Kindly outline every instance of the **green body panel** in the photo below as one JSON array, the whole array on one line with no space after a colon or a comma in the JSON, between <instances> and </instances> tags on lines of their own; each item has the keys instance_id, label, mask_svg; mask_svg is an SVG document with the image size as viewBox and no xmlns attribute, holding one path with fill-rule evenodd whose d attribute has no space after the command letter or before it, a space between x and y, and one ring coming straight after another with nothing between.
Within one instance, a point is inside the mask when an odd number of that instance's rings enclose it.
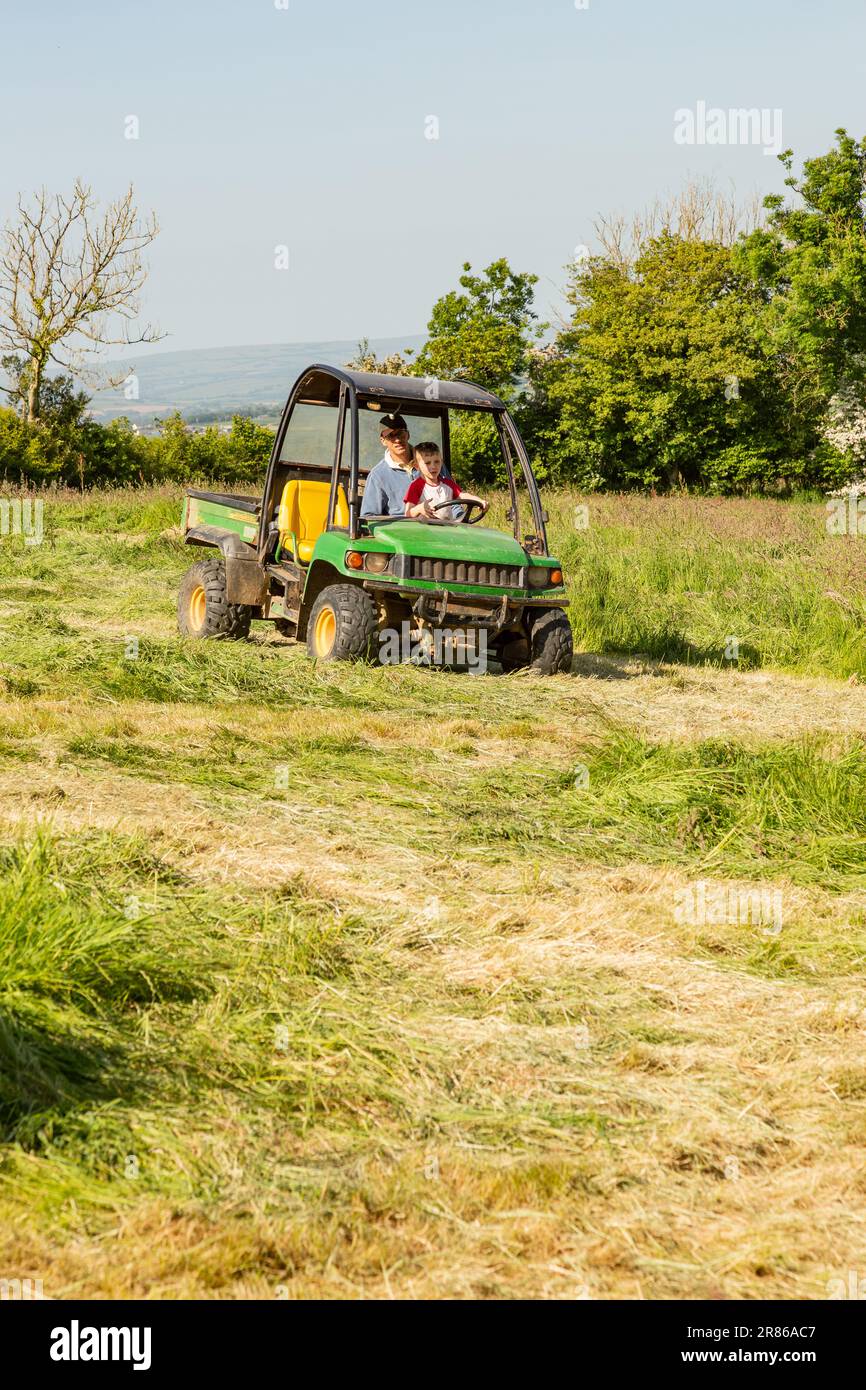
<instances>
[{"instance_id":1,"label":"green body panel","mask_svg":"<svg viewBox=\"0 0 866 1390\"><path fill-rule=\"evenodd\" d=\"M216 502L197 498L185 497L182 521L183 533L195 526L212 526L233 532L252 545L257 541L258 529L256 519L251 513Z\"/></svg>"},{"instance_id":2,"label":"green body panel","mask_svg":"<svg viewBox=\"0 0 866 1390\"><path fill-rule=\"evenodd\" d=\"M377 541L384 540L388 543L386 547L379 545L366 548L393 549L396 553L419 557L446 558L481 564L510 565L524 565L528 560L523 549L513 536L488 527L461 524L441 525L402 521L377 523L372 527Z\"/></svg>"}]
</instances>

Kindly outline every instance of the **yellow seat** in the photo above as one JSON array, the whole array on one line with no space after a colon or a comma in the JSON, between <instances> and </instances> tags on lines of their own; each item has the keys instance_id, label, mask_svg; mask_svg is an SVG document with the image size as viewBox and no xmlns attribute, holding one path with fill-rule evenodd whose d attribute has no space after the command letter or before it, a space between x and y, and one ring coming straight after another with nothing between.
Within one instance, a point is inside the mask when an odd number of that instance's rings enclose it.
<instances>
[{"instance_id":1,"label":"yellow seat","mask_svg":"<svg viewBox=\"0 0 866 1390\"><path fill-rule=\"evenodd\" d=\"M278 513L279 540L281 549L290 551L297 562L310 563L316 541L327 526L330 483L295 479L290 479L284 487ZM337 490L334 522L336 526L349 527L348 505L344 489L340 485Z\"/></svg>"}]
</instances>

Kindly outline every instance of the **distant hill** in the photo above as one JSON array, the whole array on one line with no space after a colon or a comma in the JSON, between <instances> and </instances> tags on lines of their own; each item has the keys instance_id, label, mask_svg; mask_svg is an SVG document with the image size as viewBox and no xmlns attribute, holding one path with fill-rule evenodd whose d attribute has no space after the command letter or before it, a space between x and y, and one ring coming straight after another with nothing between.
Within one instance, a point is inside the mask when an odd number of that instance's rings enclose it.
<instances>
[{"instance_id":1,"label":"distant hill","mask_svg":"<svg viewBox=\"0 0 866 1390\"><path fill-rule=\"evenodd\" d=\"M217 416L237 408L253 411L257 416L275 412L284 404L289 388L304 367L315 361L343 365L357 353L357 340L228 347L157 353L128 363L107 363L106 374L135 371L138 381L139 399L126 401L122 386L92 393L91 412L96 419L104 421L125 414L145 428L155 416L179 410L186 415ZM371 348L379 357L408 348L418 349L425 339L420 334L405 337L369 340Z\"/></svg>"}]
</instances>

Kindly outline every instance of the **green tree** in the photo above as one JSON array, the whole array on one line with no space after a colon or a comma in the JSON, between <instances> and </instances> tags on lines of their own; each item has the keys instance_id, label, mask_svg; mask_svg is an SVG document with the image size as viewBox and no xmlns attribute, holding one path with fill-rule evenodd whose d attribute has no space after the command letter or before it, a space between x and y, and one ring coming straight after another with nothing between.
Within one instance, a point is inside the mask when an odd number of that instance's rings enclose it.
<instances>
[{"instance_id":1,"label":"green tree","mask_svg":"<svg viewBox=\"0 0 866 1390\"><path fill-rule=\"evenodd\" d=\"M738 270L749 276L760 292L762 307L757 326L765 353L771 356L788 401L790 417L789 431L797 431L801 451L816 446L832 398L838 393L851 394L852 385L863 383L866 360L866 142L853 140L844 129L838 129L834 147L824 155L804 161L802 177L793 175L793 153L787 150L779 157L788 173L785 183L796 194L793 203L777 193L764 199L767 225L752 232L734 251Z\"/></svg>"},{"instance_id":2,"label":"green tree","mask_svg":"<svg viewBox=\"0 0 866 1390\"><path fill-rule=\"evenodd\" d=\"M40 390L40 417L42 422L54 428L78 427L82 422L90 399L85 391L76 388L73 378L69 375L60 374L44 378ZM10 385L1 388L21 415L26 416L30 390L31 366L26 358L13 354L0 358L0 366L6 372Z\"/></svg>"},{"instance_id":3,"label":"green tree","mask_svg":"<svg viewBox=\"0 0 866 1390\"><path fill-rule=\"evenodd\" d=\"M158 437L147 441L150 468L153 476L182 481L210 479L233 483L260 476L267 464L274 438L273 431L245 417L234 415L230 432L226 433L213 425L199 431L191 430L178 411L158 422Z\"/></svg>"},{"instance_id":4,"label":"green tree","mask_svg":"<svg viewBox=\"0 0 866 1390\"><path fill-rule=\"evenodd\" d=\"M585 487L666 487L684 483L728 489L766 483L774 474L783 439L784 402L779 398L771 363L755 339L755 321L761 298L747 277L737 272L728 246L666 231L645 243L633 263L599 256L573 268L568 293L573 319L557 340L554 353L535 370L536 381L548 407L547 433L540 438L555 462L550 471Z\"/></svg>"},{"instance_id":5,"label":"green tree","mask_svg":"<svg viewBox=\"0 0 866 1390\"><path fill-rule=\"evenodd\" d=\"M263 474L269 460L274 438L274 431L245 416L233 415L230 432L224 436L225 472L240 480Z\"/></svg>"},{"instance_id":6,"label":"green tree","mask_svg":"<svg viewBox=\"0 0 866 1390\"><path fill-rule=\"evenodd\" d=\"M149 441L142 438L127 417L120 417L104 425L88 419L84 424L80 439L85 483L89 485L117 485L150 482L153 478L149 462Z\"/></svg>"},{"instance_id":7,"label":"green tree","mask_svg":"<svg viewBox=\"0 0 866 1390\"><path fill-rule=\"evenodd\" d=\"M85 391L77 389L71 375L57 375L44 378L40 389L40 419L38 423L27 421L27 411L31 380L31 366L27 359L18 355L7 355L0 362L9 383L3 390L14 406L21 428L17 430L8 421L4 430L3 460L6 471L19 474L21 478L36 481L82 480L87 470L87 431L95 427L86 418L89 399Z\"/></svg>"},{"instance_id":8,"label":"green tree","mask_svg":"<svg viewBox=\"0 0 866 1390\"><path fill-rule=\"evenodd\" d=\"M471 274L471 265L465 262L459 291L451 291L436 302L428 326L429 337L411 368L414 374L438 380L468 379L497 394L520 413L532 348L548 326L539 323L533 305L537 275L512 271L505 257L491 263L479 276ZM501 456L496 431L490 418L455 414L452 426L452 456L456 473L479 482L501 479Z\"/></svg>"},{"instance_id":9,"label":"green tree","mask_svg":"<svg viewBox=\"0 0 866 1390\"><path fill-rule=\"evenodd\" d=\"M428 326L429 338L413 364L415 374L446 380L464 377L506 398L511 398L526 373L531 345L543 335L547 325L541 325L533 308L534 290L538 277L534 274L513 272L504 257L487 266L480 276L471 275L471 264L465 262L459 283L463 292L451 291L436 302Z\"/></svg>"}]
</instances>

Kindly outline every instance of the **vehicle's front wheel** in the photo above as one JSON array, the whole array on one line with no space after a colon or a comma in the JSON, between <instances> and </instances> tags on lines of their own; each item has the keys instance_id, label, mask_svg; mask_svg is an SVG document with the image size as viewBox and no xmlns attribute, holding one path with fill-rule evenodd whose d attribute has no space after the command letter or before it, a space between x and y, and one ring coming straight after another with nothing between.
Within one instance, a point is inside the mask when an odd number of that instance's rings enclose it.
<instances>
[{"instance_id":1,"label":"vehicle's front wheel","mask_svg":"<svg viewBox=\"0 0 866 1390\"><path fill-rule=\"evenodd\" d=\"M197 562L185 575L180 588L177 613L180 634L187 637L235 640L246 638L249 633L253 609L244 605L231 604L227 601L225 564L222 559L214 556Z\"/></svg>"},{"instance_id":2,"label":"vehicle's front wheel","mask_svg":"<svg viewBox=\"0 0 866 1390\"><path fill-rule=\"evenodd\" d=\"M374 654L374 641L379 625L377 605L371 595L359 586L351 584L335 584L324 588L315 601L307 625L307 653L315 660L369 660Z\"/></svg>"},{"instance_id":3,"label":"vehicle's front wheel","mask_svg":"<svg viewBox=\"0 0 866 1390\"><path fill-rule=\"evenodd\" d=\"M530 639L531 669L541 674L550 675L570 671L573 657L573 635L567 615L561 608L539 610L533 617L529 635Z\"/></svg>"},{"instance_id":4,"label":"vehicle's front wheel","mask_svg":"<svg viewBox=\"0 0 866 1390\"><path fill-rule=\"evenodd\" d=\"M528 640L525 636L518 634L508 634L500 642L497 650L500 663L504 672L512 672L530 666L530 649Z\"/></svg>"}]
</instances>

